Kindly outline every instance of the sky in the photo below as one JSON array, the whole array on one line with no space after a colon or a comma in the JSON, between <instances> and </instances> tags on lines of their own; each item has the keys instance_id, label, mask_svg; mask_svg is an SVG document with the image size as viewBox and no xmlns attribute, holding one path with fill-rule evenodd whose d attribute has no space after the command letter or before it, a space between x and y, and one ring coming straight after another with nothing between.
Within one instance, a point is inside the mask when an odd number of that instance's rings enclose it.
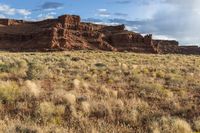
<instances>
[{"instance_id":1,"label":"sky","mask_svg":"<svg viewBox=\"0 0 200 133\"><path fill-rule=\"evenodd\" d=\"M0 0L0 18L6 18L23 19L32 21L36 21L45 19L49 18L55 18L61 15L65 14L69 14L80 15L83 21L105 24L114 25L121 24L125 24L127 29L144 34L153 34L153 38L166 39L174 39L179 41L181 45L186 45L200 44L200 0Z\"/></svg>"}]
</instances>

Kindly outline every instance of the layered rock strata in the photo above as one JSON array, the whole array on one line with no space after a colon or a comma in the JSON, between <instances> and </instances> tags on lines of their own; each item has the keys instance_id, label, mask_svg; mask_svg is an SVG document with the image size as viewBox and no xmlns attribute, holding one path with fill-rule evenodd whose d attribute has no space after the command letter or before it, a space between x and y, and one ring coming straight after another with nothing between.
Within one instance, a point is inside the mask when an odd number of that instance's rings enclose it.
<instances>
[{"instance_id":1,"label":"layered rock strata","mask_svg":"<svg viewBox=\"0 0 200 133\"><path fill-rule=\"evenodd\" d=\"M95 50L118 51L126 51L144 53L156 53L165 54L169 53L192 54L200 54L200 48L196 46L179 46L178 41L158 40L153 40L151 35L142 36L141 34L126 30L124 25L112 26L92 24L92 23L81 22L81 17L74 15L64 15L54 19L49 19L41 21L35 22L31 22L20 20L0 19L0 50L19 51L31 51L68 50L80 50L84 49Z\"/></svg>"}]
</instances>

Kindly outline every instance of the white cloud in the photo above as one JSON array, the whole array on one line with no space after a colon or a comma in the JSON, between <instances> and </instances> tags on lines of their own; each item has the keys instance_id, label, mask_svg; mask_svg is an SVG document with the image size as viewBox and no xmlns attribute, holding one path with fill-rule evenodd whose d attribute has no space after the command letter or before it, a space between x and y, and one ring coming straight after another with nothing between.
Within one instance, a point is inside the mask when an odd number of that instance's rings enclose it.
<instances>
[{"instance_id":1,"label":"white cloud","mask_svg":"<svg viewBox=\"0 0 200 133\"><path fill-rule=\"evenodd\" d=\"M137 6L142 6L135 12L141 16L139 20L135 19L136 21L126 20L117 20L117 19L113 22L119 22L124 23L129 26L132 27L137 27L139 32L144 33L151 33L156 36L155 37L155 38L168 39L177 39L180 43L181 44L189 44L187 43L195 44L200 43L200 16L200 10L199 6L200 4L200 0L149 0L144 5L144 1L148 0L140 0L141 4ZM146 12L151 12L151 15L146 16L141 14L146 14ZM152 7L150 8L145 8L145 10L141 8L142 7L144 7L144 6L148 7ZM152 12L151 9L154 11Z\"/></svg>"},{"instance_id":2,"label":"white cloud","mask_svg":"<svg viewBox=\"0 0 200 133\"><path fill-rule=\"evenodd\" d=\"M120 25L119 23L115 23L105 22L94 22L92 23L103 25L113 26Z\"/></svg>"},{"instance_id":3,"label":"white cloud","mask_svg":"<svg viewBox=\"0 0 200 133\"><path fill-rule=\"evenodd\" d=\"M37 16L38 20L51 19L55 18L54 14L55 15L57 14L54 12L50 12L46 14L40 14Z\"/></svg>"},{"instance_id":4,"label":"white cloud","mask_svg":"<svg viewBox=\"0 0 200 133\"><path fill-rule=\"evenodd\" d=\"M125 29L131 31L138 32L138 27L134 26L127 26L126 24Z\"/></svg>"},{"instance_id":5,"label":"white cloud","mask_svg":"<svg viewBox=\"0 0 200 133\"><path fill-rule=\"evenodd\" d=\"M17 9L17 12L22 15L25 16L27 16L31 14L31 12L25 9Z\"/></svg>"},{"instance_id":6,"label":"white cloud","mask_svg":"<svg viewBox=\"0 0 200 133\"><path fill-rule=\"evenodd\" d=\"M28 10L24 9L18 9L10 7L9 5L3 4L0 3L0 10L1 14L6 15L17 15L15 14L26 16L31 14L32 13Z\"/></svg>"},{"instance_id":7,"label":"white cloud","mask_svg":"<svg viewBox=\"0 0 200 133\"><path fill-rule=\"evenodd\" d=\"M97 9L98 13L97 12L97 16L102 17L110 17L111 14L107 11L108 10L103 8L101 9Z\"/></svg>"},{"instance_id":8,"label":"white cloud","mask_svg":"<svg viewBox=\"0 0 200 133\"><path fill-rule=\"evenodd\" d=\"M98 9L99 12L107 12L107 9Z\"/></svg>"},{"instance_id":9,"label":"white cloud","mask_svg":"<svg viewBox=\"0 0 200 133\"><path fill-rule=\"evenodd\" d=\"M164 35L153 35L153 39L157 39L168 40L176 40L176 38L171 37Z\"/></svg>"}]
</instances>

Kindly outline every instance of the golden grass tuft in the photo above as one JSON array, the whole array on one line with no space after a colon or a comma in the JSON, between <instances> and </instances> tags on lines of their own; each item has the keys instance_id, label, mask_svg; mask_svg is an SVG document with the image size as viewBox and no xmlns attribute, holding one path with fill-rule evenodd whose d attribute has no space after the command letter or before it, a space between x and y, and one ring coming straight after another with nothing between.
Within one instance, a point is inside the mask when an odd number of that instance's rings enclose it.
<instances>
[{"instance_id":1,"label":"golden grass tuft","mask_svg":"<svg viewBox=\"0 0 200 133\"><path fill-rule=\"evenodd\" d=\"M91 109L90 108L90 103L85 101L81 103L82 110L83 110L85 114L89 114Z\"/></svg>"},{"instance_id":2,"label":"golden grass tuft","mask_svg":"<svg viewBox=\"0 0 200 133\"><path fill-rule=\"evenodd\" d=\"M174 132L179 133L192 133L192 130L190 125L184 120L180 119L176 119L174 122L173 127L172 127Z\"/></svg>"},{"instance_id":3,"label":"golden grass tuft","mask_svg":"<svg viewBox=\"0 0 200 133\"><path fill-rule=\"evenodd\" d=\"M76 102L76 96L75 95L70 93L66 93L66 95L65 93L63 97L66 102L67 103L71 105L74 105Z\"/></svg>"},{"instance_id":4,"label":"golden grass tuft","mask_svg":"<svg viewBox=\"0 0 200 133\"><path fill-rule=\"evenodd\" d=\"M20 89L18 85L17 86L16 82L12 82L8 81L7 82L1 81L0 84L0 101L7 102L13 102L19 97L20 93Z\"/></svg>"},{"instance_id":5,"label":"golden grass tuft","mask_svg":"<svg viewBox=\"0 0 200 133\"><path fill-rule=\"evenodd\" d=\"M41 92L41 88L35 83L32 81L29 80L25 81L25 88L27 92L31 95L35 97L39 97L39 96Z\"/></svg>"},{"instance_id":6,"label":"golden grass tuft","mask_svg":"<svg viewBox=\"0 0 200 133\"><path fill-rule=\"evenodd\" d=\"M195 122L194 120L195 129L200 132L200 117L198 117L199 118L196 118Z\"/></svg>"}]
</instances>

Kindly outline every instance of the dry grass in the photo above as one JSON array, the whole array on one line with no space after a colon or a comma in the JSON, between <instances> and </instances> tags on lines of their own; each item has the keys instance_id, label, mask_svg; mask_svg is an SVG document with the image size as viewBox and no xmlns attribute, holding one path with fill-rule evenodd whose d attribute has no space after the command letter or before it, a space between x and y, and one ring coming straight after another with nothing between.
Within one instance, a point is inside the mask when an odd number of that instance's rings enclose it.
<instances>
[{"instance_id":1,"label":"dry grass","mask_svg":"<svg viewBox=\"0 0 200 133\"><path fill-rule=\"evenodd\" d=\"M65 132L74 133L89 133L119 132L128 133L188 133L200 131L200 56L170 55L162 55L106 52L82 51L74 51L72 52L42 53L12 53L0 52L0 132L10 133L15 132L24 133L46 133L50 132L61 133Z\"/></svg>"}]
</instances>

